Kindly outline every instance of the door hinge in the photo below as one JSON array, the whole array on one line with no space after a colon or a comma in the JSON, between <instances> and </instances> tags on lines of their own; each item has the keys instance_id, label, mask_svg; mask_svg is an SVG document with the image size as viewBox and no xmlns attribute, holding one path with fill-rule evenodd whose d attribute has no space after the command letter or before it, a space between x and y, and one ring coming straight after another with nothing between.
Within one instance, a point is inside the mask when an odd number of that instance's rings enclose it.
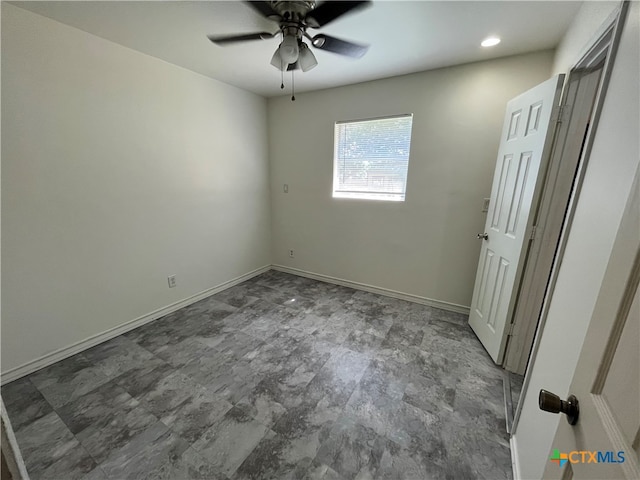
<instances>
[{"instance_id":1,"label":"door hinge","mask_svg":"<svg viewBox=\"0 0 640 480\"><path fill-rule=\"evenodd\" d=\"M513 334L515 323L511 323L509 327L509 329L507 335L509 336L513 336Z\"/></svg>"},{"instance_id":2,"label":"door hinge","mask_svg":"<svg viewBox=\"0 0 640 480\"><path fill-rule=\"evenodd\" d=\"M537 225L533 225L532 228L530 236L530 240L533 241L535 238L537 227Z\"/></svg>"},{"instance_id":3,"label":"door hinge","mask_svg":"<svg viewBox=\"0 0 640 480\"><path fill-rule=\"evenodd\" d=\"M567 120L568 120L571 110L572 106L568 104L563 104L558 107L557 114L556 122L561 123Z\"/></svg>"}]
</instances>

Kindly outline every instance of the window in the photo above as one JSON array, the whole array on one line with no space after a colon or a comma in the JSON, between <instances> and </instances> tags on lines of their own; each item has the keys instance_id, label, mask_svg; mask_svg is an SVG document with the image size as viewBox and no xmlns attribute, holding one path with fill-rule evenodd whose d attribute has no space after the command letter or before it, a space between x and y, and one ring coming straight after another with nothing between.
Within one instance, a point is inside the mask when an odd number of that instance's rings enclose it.
<instances>
[{"instance_id":1,"label":"window","mask_svg":"<svg viewBox=\"0 0 640 480\"><path fill-rule=\"evenodd\" d=\"M334 134L334 168L333 197L396 201L405 201L405 196L412 127L412 113L397 116L346 122L336 122Z\"/></svg>"}]
</instances>

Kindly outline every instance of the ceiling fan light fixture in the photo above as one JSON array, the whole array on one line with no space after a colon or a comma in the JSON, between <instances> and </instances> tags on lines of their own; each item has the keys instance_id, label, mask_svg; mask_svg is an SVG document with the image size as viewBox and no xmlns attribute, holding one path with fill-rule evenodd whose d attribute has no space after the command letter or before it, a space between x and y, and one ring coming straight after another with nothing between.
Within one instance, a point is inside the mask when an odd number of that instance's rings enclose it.
<instances>
[{"instance_id":1,"label":"ceiling fan light fixture","mask_svg":"<svg viewBox=\"0 0 640 480\"><path fill-rule=\"evenodd\" d=\"M303 72L306 72L314 68L318 63L313 53L305 43L301 41L300 47L298 61L300 67Z\"/></svg>"},{"instance_id":2,"label":"ceiling fan light fixture","mask_svg":"<svg viewBox=\"0 0 640 480\"><path fill-rule=\"evenodd\" d=\"M294 63L298 60L299 55L299 51L298 40L296 36L286 35L283 40L279 48L279 52L283 63L286 65Z\"/></svg>"},{"instance_id":3,"label":"ceiling fan light fixture","mask_svg":"<svg viewBox=\"0 0 640 480\"><path fill-rule=\"evenodd\" d=\"M278 47L274 53L274 55L273 55L270 63L276 68L281 71L285 70L288 64L283 61L281 55L280 51L280 47Z\"/></svg>"}]
</instances>

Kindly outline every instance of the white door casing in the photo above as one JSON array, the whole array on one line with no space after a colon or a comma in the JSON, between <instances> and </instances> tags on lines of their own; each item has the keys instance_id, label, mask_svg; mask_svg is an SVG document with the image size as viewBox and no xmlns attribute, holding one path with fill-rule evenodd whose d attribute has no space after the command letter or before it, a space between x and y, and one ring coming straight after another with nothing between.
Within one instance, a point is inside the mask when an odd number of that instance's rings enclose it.
<instances>
[{"instance_id":1,"label":"white door casing","mask_svg":"<svg viewBox=\"0 0 640 480\"><path fill-rule=\"evenodd\" d=\"M576 184L576 174L586 144L585 135L593 118L594 107L602 77L607 50L603 54L582 68L572 69L564 86L558 124L537 213L534 220L536 227L535 237L531 242L526 259L512 320L513 325L506 347L503 365L506 370L523 375L530 355L547 287L563 226L568 217L566 213L573 189ZM608 38L611 42L612 30Z\"/></svg>"},{"instance_id":2,"label":"white door casing","mask_svg":"<svg viewBox=\"0 0 640 480\"><path fill-rule=\"evenodd\" d=\"M544 478L560 478L568 480L574 477L588 479L640 479L639 457L640 453L640 195L640 172L639 168L625 209L580 355L569 392L578 398L580 410L578 423L573 427L563 420L559 424L552 446L567 457L562 467L557 463L547 462ZM603 462L594 462L599 457L575 452L589 452L600 451Z\"/></svg>"},{"instance_id":3,"label":"white door casing","mask_svg":"<svg viewBox=\"0 0 640 480\"><path fill-rule=\"evenodd\" d=\"M553 137L564 75L558 75L542 83L508 102L492 187L490 204L484 231L488 236L482 243L470 312L469 323L487 351L496 363L501 363L506 343L506 339L515 303L515 298L532 229L532 215L537 203Z\"/></svg>"}]
</instances>

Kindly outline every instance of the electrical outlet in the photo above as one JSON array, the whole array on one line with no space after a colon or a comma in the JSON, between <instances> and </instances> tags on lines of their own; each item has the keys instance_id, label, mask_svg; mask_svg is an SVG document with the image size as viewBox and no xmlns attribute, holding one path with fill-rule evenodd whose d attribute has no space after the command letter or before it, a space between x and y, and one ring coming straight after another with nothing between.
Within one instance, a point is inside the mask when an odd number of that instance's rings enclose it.
<instances>
[{"instance_id":1,"label":"electrical outlet","mask_svg":"<svg viewBox=\"0 0 640 480\"><path fill-rule=\"evenodd\" d=\"M289 256L290 258L294 258L294 250L290 249L292 250L289 250Z\"/></svg>"},{"instance_id":2,"label":"electrical outlet","mask_svg":"<svg viewBox=\"0 0 640 480\"><path fill-rule=\"evenodd\" d=\"M176 287L176 275L171 275L167 277L168 283L169 288L173 288Z\"/></svg>"},{"instance_id":3,"label":"electrical outlet","mask_svg":"<svg viewBox=\"0 0 640 480\"><path fill-rule=\"evenodd\" d=\"M289 189L288 184L284 184L283 188L283 192L286 193L290 192L289 191Z\"/></svg>"},{"instance_id":4,"label":"electrical outlet","mask_svg":"<svg viewBox=\"0 0 640 480\"><path fill-rule=\"evenodd\" d=\"M482 212L486 213L487 211L488 213L490 202L490 198L484 198L483 203L483 207Z\"/></svg>"}]
</instances>

